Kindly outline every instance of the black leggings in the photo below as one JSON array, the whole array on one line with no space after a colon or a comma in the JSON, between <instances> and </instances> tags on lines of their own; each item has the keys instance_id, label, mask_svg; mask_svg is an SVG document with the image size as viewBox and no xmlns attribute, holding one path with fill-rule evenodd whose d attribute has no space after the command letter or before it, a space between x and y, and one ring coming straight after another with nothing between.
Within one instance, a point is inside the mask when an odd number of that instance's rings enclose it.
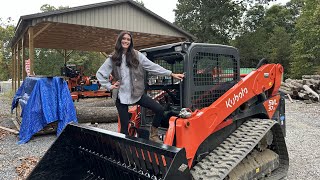
<instances>
[{"instance_id":1,"label":"black leggings","mask_svg":"<svg viewBox=\"0 0 320 180\"><path fill-rule=\"evenodd\" d=\"M141 106L152 110L155 114L152 124L152 126L159 128L161 121L163 118L164 108L157 102L146 94L143 94L141 98L136 104L137 104ZM129 119L128 105L126 104L121 104L119 98L116 101L116 106L118 111L119 117L120 115L121 130L120 132L124 134L128 135L128 125L130 118Z\"/></svg>"}]
</instances>

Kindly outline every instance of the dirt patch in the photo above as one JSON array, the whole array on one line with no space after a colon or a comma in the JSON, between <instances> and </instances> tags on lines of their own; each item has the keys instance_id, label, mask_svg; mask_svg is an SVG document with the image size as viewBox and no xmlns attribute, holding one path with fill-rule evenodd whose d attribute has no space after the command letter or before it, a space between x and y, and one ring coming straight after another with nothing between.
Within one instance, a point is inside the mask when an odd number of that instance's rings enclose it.
<instances>
[{"instance_id":1,"label":"dirt patch","mask_svg":"<svg viewBox=\"0 0 320 180\"><path fill-rule=\"evenodd\" d=\"M22 180L27 178L27 177L31 172L38 162L40 158L32 156L33 157L29 157L21 159L20 160L21 162L20 166L16 167L16 172L18 175L18 180Z\"/></svg>"},{"instance_id":2,"label":"dirt patch","mask_svg":"<svg viewBox=\"0 0 320 180\"><path fill-rule=\"evenodd\" d=\"M1 140L6 136L11 133L8 133L10 132L0 129L0 140Z\"/></svg>"}]
</instances>

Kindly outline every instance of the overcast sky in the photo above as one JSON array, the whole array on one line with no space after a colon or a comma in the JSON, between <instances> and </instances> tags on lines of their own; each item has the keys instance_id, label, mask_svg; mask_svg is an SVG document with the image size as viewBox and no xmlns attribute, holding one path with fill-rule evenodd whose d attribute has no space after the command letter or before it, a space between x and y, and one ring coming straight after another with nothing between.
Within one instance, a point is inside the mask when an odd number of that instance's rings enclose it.
<instances>
[{"instance_id":1,"label":"overcast sky","mask_svg":"<svg viewBox=\"0 0 320 180\"><path fill-rule=\"evenodd\" d=\"M72 7L91 4L95 3L104 2L108 0L4 0L0 2L0 17L4 20L9 17L13 18L15 26L21 16L38 13L40 12L40 7L45 4L49 4L56 7L61 6L67 6ZM177 0L142 0L147 8L162 17L170 22L174 22L174 13L173 11L176 7ZM290 0L277 0L277 4L278 3L288 2Z\"/></svg>"}]
</instances>

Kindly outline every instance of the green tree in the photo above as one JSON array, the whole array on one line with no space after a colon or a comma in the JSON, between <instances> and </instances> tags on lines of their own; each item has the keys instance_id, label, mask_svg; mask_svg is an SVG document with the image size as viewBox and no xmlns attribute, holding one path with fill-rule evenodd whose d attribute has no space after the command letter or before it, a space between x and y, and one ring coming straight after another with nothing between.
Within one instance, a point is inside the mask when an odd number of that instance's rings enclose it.
<instances>
[{"instance_id":1,"label":"green tree","mask_svg":"<svg viewBox=\"0 0 320 180\"><path fill-rule=\"evenodd\" d=\"M252 32L247 32L243 34L240 36L236 37L234 41L232 41L232 45L238 48L240 52L241 67L256 67L260 59L265 58L268 56L267 42L269 37L268 34L264 28L259 28Z\"/></svg>"},{"instance_id":2,"label":"green tree","mask_svg":"<svg viewBox=\"0 0 320 180\"><path fill-rule=\"evenodd\" d=\"M144 2L141 0L133 0L142 6L145 7Z\"/></svg>"},{"instance_id":3,"label":"green tree","mask_svg":"<svg viewBox=\"0 0 320 180\"><path fill-rule=\"evenodd\" d=\"M242 19L244 15L248 9L256 4L262 4L264 5L273 0L226 0L222 1L202 0L178 0L177 6L175 10L175 24L186 30L191 33L197 37L199 42L204 42L225 44L229 44L231 39L238 35L242 24Z\"/></svg>"},{"instance_id":4,"label":"green tree","mask_svg":"<svg viewBox=\"0 0 320 180\"><path fill-rule=\"evenodd\" d=\"M183 29L187 30L198 38L198 41L202 42L215 43L228 44L234 33L239 27L241 23L240 18L244 10L244 6L232 0L219 1L205 0L178 0L177 9L173 11L175 11L175 23Z\"/></svg>"},{"instance_id":5,"label":"green tree","mask_svg":"<svg viewBox=\"0 0 320 180\"><path fill-rule=\"evenodd\" d=\"M268 55L268 59L273 63L279 63L284 67L285 71L285 77L288 77L289 67L290 62L291 46L291 37L286 31L284 27L275 27L271 36L267 43Z\"/></svg>"},{"instance_id":6,"label":"green tree","mask_svg":"<svg viewBox=\"0 0 320 180\"><path fill-rule=\"evenodd\" d=\"M290 54L292 52L291 45L293 41L293 35L295 31L295 17L299 15L298 10L292 10L297 7L293 2L291 2L285 6L275 5L268 8L261 5L252 6L245 15L244 20L243 27L240 36L236 37L233 43L239 50L241 55L241 59L242 65L246 65L246 66L255 64L263 57L268 58L270 62L282 64L285 68L285 76L288 76L289 69L289 65L291 61ZM300 0L292 0L297 2Z\"/></svg>"},{"instance_id":7,"label":"green tree","mask_svg":"<svg viewBox=\"0 0 320 180\"><path fill-rule=\"evenodd\" d=\"M84 71L84 75L88 76L93 75L95 75L98 68L102 65L105 60L105 57L99 53L97 52L88 52L79 51L72 53L72 54L68 62L66 63L71 64L75 64L75 65L83 67Z\"/></svg>"},{"instance_id":8,"label":"green tree","mask_svg":"<svg viewBox=\"0 0 320 180\"><path fill-rule=\"evenodd\" d=\"M302 8L302 12L300 17L298 17L296 27L295 42L293 45L293 52L292 56L293 61L291 64L291 73L292 77L300 77L305 74L312 74L316 72L320 73L319 71L320 63L320 42L319 44L320 36L320 5L318 0L306 0L305 4Z\"/></svg>"},{"instance_id":9,"label":"green tree","mask_svg":"<svg viewBox=\"0 0 320 180\"><path fill-rule=\"evenodd\" d=\"M10 77L10 73L12 68L11 65L11 51L10 47L8 47L10 40L13 36L14 32L14 27L12 24L12 20L11 18L7 18L4 22L0 17L0 80L8 80Z\"/></svg>"},{"instance_id":10,"label":"green tree","mask_svg":"<svg viewBox=\"0 0 320 180\"><path fill-rule=\"evenodd\" d=\"M273 5L273 6L269 8L266 12L265 17L263 21L263 27L267 29L268 32L273 33L274 29L277 27L283 27L288 32L292 31L292 30L294 27L293 14L292 16L291 11L284 6L278 5Z\"/></svg>"},{"instance_id":11,"label":"green tree","mask_svg":"<svg viewBox=\"0 0 320 180\"><path fill-rule=\"evenodd\" d=\"M61 67L62 67L64 63L64 59L62 55L55 50L47 49L36 49L35 63L35 72L37 75L56 76L61 75Z\"/></svg>"},{"instance_id":12,"label":"green tree","mask_svg":"<svg viewBox=\"0 0 320 180\"><path fill-rule=\"evenodd\" d=\"M265 18L265 12L266 10L264 6L260 5L256 5L252 7L247 11L247 12L244 17L243 24L242 32L253 32L257 29L261 27L262 27L264 18Z\"/></svg>"},{"instance_id":13,"label":"green tree","mask_svg":"<svg viewBox=\"0 0 320 180\"><path fill-rule=\"evenodd\" d=\"M52 11L66 9L70 7L68 6L60 6L57 8L54 6L52 6L48 4L45 4L41 6L40 9L42 12L48 12Z\"/></svg>"}]
</instances>

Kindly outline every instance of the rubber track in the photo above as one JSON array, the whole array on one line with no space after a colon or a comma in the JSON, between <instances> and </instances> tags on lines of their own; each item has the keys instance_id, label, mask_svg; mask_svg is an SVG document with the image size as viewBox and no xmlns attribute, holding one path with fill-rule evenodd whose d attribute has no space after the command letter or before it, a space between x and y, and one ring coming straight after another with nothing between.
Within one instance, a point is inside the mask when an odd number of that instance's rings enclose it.
<instances>
[{"instance_id":1,"label":"rubber track","mask_svg":"<svg viewBox=\"0 0 320 180\"><path fill-rule=\"evenodd\" d=\"M264 136L273 126L276 122L276 121L265 119L252 119L245 122L236 130L221 144L203 159L199 162L191 169L191 173L194 179L201 180L205 180L209 179L216 180L220 180L225 178L239 162L241 162L244 157L246 157Z\"/></svg>"}]
</instances>

